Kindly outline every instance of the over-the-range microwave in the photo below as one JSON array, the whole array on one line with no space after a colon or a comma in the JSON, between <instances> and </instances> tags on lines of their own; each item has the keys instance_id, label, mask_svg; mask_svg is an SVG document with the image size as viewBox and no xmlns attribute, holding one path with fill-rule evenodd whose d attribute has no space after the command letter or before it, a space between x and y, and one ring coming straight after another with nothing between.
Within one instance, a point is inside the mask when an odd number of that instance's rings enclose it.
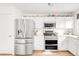
<instances>
[{"instance_id":1,"label":"over-the-range microwave","mask_svg":"<svg viewBox=\"0 0 79 59\"><path fill-rule=\"evenodd\" d=\"M46 28L51 27L56 27L56 23L44 23L44 27Z\"/></svg>"}]
</instances>

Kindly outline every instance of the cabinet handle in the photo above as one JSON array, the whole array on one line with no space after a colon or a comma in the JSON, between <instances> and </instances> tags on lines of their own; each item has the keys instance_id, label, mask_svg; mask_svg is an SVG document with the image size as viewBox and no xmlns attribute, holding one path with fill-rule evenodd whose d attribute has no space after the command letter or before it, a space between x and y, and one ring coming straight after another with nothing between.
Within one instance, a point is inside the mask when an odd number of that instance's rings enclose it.
<instances>
[{"instance_id":1,"label":"cabinet handle","mask_svg":"<svg viewBox=\"0 0 79 59\"><path fill-rule=\"evenodd\" d=\"M12 37L12 35L9 35L9 37Z\"/></svg>"}]
</instances>

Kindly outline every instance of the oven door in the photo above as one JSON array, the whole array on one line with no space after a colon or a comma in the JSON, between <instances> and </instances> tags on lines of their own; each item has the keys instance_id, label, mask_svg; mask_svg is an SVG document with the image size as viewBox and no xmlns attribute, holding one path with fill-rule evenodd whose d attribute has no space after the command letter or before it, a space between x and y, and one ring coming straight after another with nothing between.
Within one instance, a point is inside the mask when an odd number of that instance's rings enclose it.
<instances>
[{"instance_id":1,"label":"oven door","mask_svg":"<svg viewBox=\"0 0 79 59\"><path fill-rule=\"evenodd\" d=\"M45 40L45 44L57 44L58 43L57 40Z\"/></svg>"},{"instance_id":2,"label":"oven door","mask_svg":"<svg viewBox=\"0 0 79 59\"><path fill-rule=\"evenodd\" d=\"M56 46L45 46L45 49L48 50L57 50L59 48Z\"/></svg>"}]
</instances>

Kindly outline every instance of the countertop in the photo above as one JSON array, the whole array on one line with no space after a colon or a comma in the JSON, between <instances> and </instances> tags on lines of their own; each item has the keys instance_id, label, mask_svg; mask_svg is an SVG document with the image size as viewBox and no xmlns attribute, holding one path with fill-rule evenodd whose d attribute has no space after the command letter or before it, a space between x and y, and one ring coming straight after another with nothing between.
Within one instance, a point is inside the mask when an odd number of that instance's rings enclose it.
<instances>
[{"instance_id":1,"label":"countertop","mask_svg":"<svg viewBox=\"0 0 79 59\"><path fill-rule=\"evenodd\" d=\"M79 39L79 36L75 35L65 35L63 36L71 37Z\"/></svg>"},{"instance_id":2,"label":"countertop","mask_svg":"<svg viewBox=\"0 0 79 59\"><path fill-rule=\"evenodd\" d=\"M21 38L17 37L19 38L14 38L17 39L34 39L32 38Z\"/></svg>"}]
</instances>

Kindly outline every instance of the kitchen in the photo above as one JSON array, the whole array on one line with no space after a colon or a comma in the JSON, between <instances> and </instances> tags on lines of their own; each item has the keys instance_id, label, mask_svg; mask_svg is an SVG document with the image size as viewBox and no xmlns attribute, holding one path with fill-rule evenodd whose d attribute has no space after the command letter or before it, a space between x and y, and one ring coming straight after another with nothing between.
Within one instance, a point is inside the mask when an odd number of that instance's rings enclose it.
<instances>
[{"instance_id":1,"label":"kitchen","mask_svg":"<svg viewBox=\"0 0 79 59\"><path fill-rule=\"evenodd\" d=\"M78 44L79 36L79 19L78 21L79 17L79 4L77 3L63 3L65 4L61 3L13 3L15 4L9 3L2 3L4 4L0 4L0 16L1 22L0 21L1 27L0 36L1 34L0 41L0 55L8 55L19 56L17 55L22 56L29 56L27 55L34 56L32 55L38 56L42 56L46 55L45 56L49 55L54 56L54 55L59 56L79 56L79 46L78 48L79 42Z\"/></svg>"}]
</instances>

